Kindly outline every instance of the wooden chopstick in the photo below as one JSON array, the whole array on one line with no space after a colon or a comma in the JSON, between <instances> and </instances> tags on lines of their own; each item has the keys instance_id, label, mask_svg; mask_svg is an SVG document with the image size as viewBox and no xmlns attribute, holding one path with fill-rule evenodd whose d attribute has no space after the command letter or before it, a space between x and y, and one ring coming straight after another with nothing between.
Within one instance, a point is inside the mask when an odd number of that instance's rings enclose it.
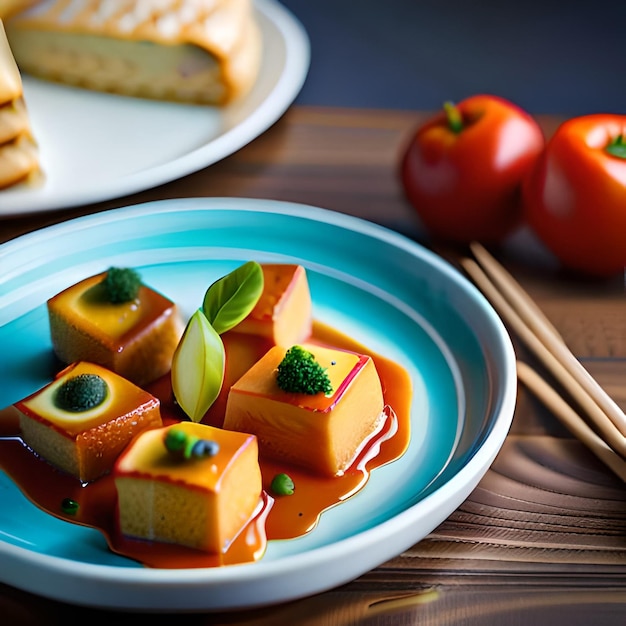
<instances>
[{"instance_id":1,"label":"wooden chopstick","mask_svg":"<svg viewBox=\"0 0 626 626\"><path fill-rule=\"evenodd\" d=\"M520 299L511 293L517 289L522 290L521 286L516 284L516 289L507 291L512 302L507 300L496 285L473 259L462 259L461 264L504 320L525 344L572 396L588 417L607 444L622 457L626 457L626 416L606 393L586 371L570 351L559 336L554 336L550 331L550 325L542 325L541 317L534 314L532 307L519 306ZM518 305L526 318L532 318L532 327L527 323L517 308ZM528 295L523 300L528 301ZM536 328L542 329L536 332Z\"/></svg>"},{"instance_id":2,"label":"wooden chopstick","mask_svg":"<svg viewBox=\"0 0 626 626\"><path fill-rule=\"evenodd\" d=\"M517 361L517 371L519 380L544 403L570 432L586 445L589 450L618 476L622 481L626 482L626 462L611 449L585 422L549 384L534 370L528 364Z\"/></svg>"},{"instance_id":3,"label":"wooden chopstick","mask_svg":"<svg viewBox=\"0 0 626 626\"><path fill-rule=\"evenodd\" d=\"M482 268L506 296L509 302L516 302L516 308L525 321L540 335L551 334L554 338L563 339L558 331L536 303L507 270L478 242L471 242L470 249Z\"/></svg>"},{"instance_id":4,"label":"wooden chopstick","mask_svg":"<svg viewBox=\"0 0 626 626\"><path fill-rule=\"evenodd\" d=\"M485 271L514 306L519 315L538 337L594 400L619 431L626 438L626 417L623 411L573 355L558 332L530 297L515 280L481 244L474 242L471 246L471 250Z\"/></svg>"}]
</instances>

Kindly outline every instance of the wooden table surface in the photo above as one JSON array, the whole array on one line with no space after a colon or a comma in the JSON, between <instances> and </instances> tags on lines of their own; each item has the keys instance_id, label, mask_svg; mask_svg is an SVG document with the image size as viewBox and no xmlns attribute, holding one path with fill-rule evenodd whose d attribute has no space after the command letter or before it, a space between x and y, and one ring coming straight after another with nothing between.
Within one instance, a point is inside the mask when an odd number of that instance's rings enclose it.
<instances>
[{"instance_id":1,"label":"wooden table surface","mask_svg":"<svg viewBox=\"0 0 626 626\"><path fill-rule=\"evenodd\" d=\"M521 387L512 429L497 459L470 497L437 529L411 549L343 587L313 597L269 608L222 614L194 614L171 618L186 624L289 625L502 624L626 624L626 487L560 426L554 417ZM163 186L130 196L94 205L0 220L0 242L68 218L145 201L179 197L220 196L270 198L314 205L368 219L401 232L429 246L415 214L404 199L395 173L398 157L412 130L426 115L418 112L337 109L294 106L266 133L235 154L206 169ZM537 301L581 361L621 405L626 409L626 302L623 276L607 281L583 281L558 270L529 234L522 231L494 252ZM119 618L122 614L61 604L0 584L0 624L56 624L100 618ZM561 120L542 117L541 122L548 136ZM533 360L513 339L518 355L536 366ZM436 248L453 262L456 251Z\"/></svg>"}]
</instances>

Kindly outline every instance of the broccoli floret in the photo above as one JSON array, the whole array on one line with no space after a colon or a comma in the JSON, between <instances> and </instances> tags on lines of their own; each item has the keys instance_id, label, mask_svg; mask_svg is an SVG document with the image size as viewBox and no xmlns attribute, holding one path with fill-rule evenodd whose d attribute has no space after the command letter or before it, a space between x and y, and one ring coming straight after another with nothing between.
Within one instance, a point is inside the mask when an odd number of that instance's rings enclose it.
<instances>
[{"instance_id":1,"label":"broccoli floret","mask_svg":"<svg viewBox=\"0 0 626 626\"><path fill-rule=\"evenodd\" d=\"M114 304L129 302L137 298L141 284L141 278L138 272L130 268L122 268L110 267L104 279L103 283L108 301Z\"/></svg>"},{"instance_id":2,"label":"broccoli floret","mask_svg":"<svg viewBox=\"0 0 626 626\"><path fill-rule=\"evenodd\" d=\"M105 380L99 376L94 374L80 374L65 381L58 389L55 395L55 403L57 407L63 410L71 412L82 412L93 408L101 404L105 399L108 393L108 386Z\"/></svg>"},{"instance_id":3,"label":"broccoli floret","mask_svg":"<svg viewBox=\"0 0 626 626\"><path fill-rule=\"evenodd\" d=\"M326 370L315 359L314 355L300 346L294 344L286 353L277 370L276 379L278 385L283 391L313 395L320 393L328 394L332 392L332 386Z\"/></svg>"}]
</instances>

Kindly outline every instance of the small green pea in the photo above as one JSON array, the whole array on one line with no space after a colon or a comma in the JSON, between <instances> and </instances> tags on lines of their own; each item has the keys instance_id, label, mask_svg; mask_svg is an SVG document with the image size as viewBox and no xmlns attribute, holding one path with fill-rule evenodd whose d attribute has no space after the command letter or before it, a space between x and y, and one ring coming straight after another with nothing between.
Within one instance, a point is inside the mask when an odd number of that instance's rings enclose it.
<instances>
[{"instance_id":1,"label":"small green pea","mask_svg":"<svg viewBox=\"0 0 626 626\"><path fill-rule=\"evenodd\" d=\"M70 498L64 498L61 503L61 508L63 512L70 515L74 515L78 512L79 508L79 503L74 500Z\"/></svg>"},{"instance_id":2,"label":"small green pea","mask_svg":"<svg viewBox=\"0 0 626 626\"><path fill-rule=\"evenodd\" d=\"M290 476L284 473L276 475L273 479L271 483L271 489L275 494L280 496L285 495L293 495L295 488L294 483Z\"/></svg>"},{"instance_id":3,"label":"small green pea","mask_svg":"<svg viewBox=\"0 0 626 626\"><path fill-rule=\"evenodd\" d=\"M202 439L186 433L180 429L172 428L165 433L164 440L165 448L173 455L185 459L199 458L213 456L217 454L219 450L219 444L214 441Z\"/></svg>"},{"instance_id":4,"label":"small green pea","mask_svg":"<svg viewBox=\"0 0 626 626\"><path fill-rule=\"evenodd\" d=\"M164 442L168 451L175 453L183 453L187 440L187 434L180 429L172 428L165 432Z\"/></svg>"}]
</instances>

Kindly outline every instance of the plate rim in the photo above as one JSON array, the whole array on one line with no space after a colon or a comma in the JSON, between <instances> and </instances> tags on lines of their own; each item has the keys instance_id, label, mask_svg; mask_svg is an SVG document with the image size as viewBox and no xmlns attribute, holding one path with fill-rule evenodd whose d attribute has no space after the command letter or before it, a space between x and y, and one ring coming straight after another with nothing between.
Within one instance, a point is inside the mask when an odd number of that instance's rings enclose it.
<instances>
[{"instance_id":1,"label":"plate rim","mask_svg":"<svg viewBox=\"0 0 626 626\"><path fill-rule=\"evenodd\" d=\"M227 209L234 206L239 210L258 211L292 215L325 222L389 241L413 253L438 269L482 302L498 332L509 373L498 417L493 419L482 443L459 470L426 496L394 516L366 530L307 552L307 563L312 568L323 566L330 553L341 551L346 555L352 555L356 546L376 547L373 534L393 526L397 554L416 543L411 537L403 538L401 533L411 525L412 513L417 507L431 511L433 528L458 507L458 503L445 507L444 489L451 484L461 483L463 494L468 495L483 476L503 444L512 422L516 398L515 356L508 333L498 315L474 285L446 261L404 235L368 220L326 209L285 201L244 198L185 198L152 201L74 218L21 236L0 246L0 259L14 248L35 245L40 238L51 239L55 233L94 228L103 223L114 223L118 220L181 210L210 211L214 208ZM114 565L81 563L81 568L97 574L97 580L116 584L137 582L138 575L143 584L156 586L157 593L167 587L174 592L188 591L185 606L172 606L171 601L159 606L147 606L145 602L134 603L132 598L106 602L92 598L63 597L63 591L59 590L49 597L87 606L140 610L216 610L252 608L294 599L329 589L354 578L354 569L340 580L329 578L329 585L281 593L274 592L265 602L257 598L249 603L222 604L214 598L210 601L197 595L207 585L227 586L258 579L260 570L269 581L280 575L299 571L301 554L295 553L273 561L229 567L182 570L148 569L120 568ZM44 564L50 571L72 575L71 570L76 568L76 560L33 552L0 540L0 545L5 546L5 556L14 563L25 560L37 565ZM379 545L359 566L358 576L381 563ZM44 596L40 588L27 588L33 581L22 581L20 587Z\"/></svg>"}]
</instances>

